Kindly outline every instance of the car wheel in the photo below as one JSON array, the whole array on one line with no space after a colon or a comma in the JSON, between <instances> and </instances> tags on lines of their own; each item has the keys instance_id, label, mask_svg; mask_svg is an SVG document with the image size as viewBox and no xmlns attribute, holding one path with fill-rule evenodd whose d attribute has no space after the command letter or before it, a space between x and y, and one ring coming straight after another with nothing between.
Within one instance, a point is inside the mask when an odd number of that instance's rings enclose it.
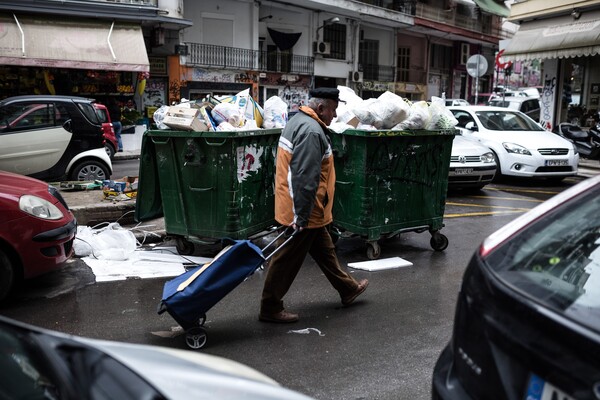
<instances>
[{"instance_id":1,"label":"car wheel","mask_svg":"<svg viewBox=\"0 0 600 400\"><path fill-rule=\"evenodd\" d=\"M112 144L108 143L105 143L104 147L107 154L111 160L112 160L116 151Z\"/></svg>"},{"instance_id":2,"label":"car wheel","mask_svg":"<svg viewBox=\"0 0 600 400\"><path fill-rule=\"evenodd\" d=\"M110 174L107 168L100 162L92 160L85 160L75 165L70 174L70 180L77 181L85 181L104 180L109 179Z\"/></svg>"},{"instance_id":3,"label":"car wheel","mask_svg":"<svg viewBox=\"0 0 600 400\"><path fill-rule=\"evenodd\" d=\"M2 301L10 292L13 286L15 279L15 273L14 268L11 261L7 255L0 249L0 301Z\"/></svg>"}]
</instances>

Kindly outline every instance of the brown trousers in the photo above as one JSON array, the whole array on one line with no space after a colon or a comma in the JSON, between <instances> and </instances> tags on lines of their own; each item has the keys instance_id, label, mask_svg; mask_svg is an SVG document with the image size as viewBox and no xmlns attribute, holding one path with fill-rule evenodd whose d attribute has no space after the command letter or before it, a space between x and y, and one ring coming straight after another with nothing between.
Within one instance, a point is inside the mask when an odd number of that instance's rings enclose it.
<instances>
[{"instance_id":1,"label":"brown trousers","mask_svg":"<svg viewBox=\"0 0 600 400\"><path fill-rule=\"evenodd\" d=\"M262 295L261 308L261 313L278 313L284 309L283 298L290 288L300 269L307 254L313 258L333 287L337 290L341 297L347 296L357 290L358 282L340 266L331 237L326 227L321 228L305 229L300 232L274 255L270 261Z\"/></svg>"}]
</instances>

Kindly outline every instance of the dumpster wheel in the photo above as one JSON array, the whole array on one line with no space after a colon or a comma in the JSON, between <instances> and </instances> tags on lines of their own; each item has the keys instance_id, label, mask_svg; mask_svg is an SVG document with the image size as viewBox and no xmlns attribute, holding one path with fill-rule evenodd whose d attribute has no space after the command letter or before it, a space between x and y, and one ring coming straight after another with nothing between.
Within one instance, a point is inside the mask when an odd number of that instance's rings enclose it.
<instances>
[{"instance_id":1,"label":"dumpster wheel","mask_svg":"<svg viewBox=\"0 0 600 400\"><path fill-rule=\"evenodd\" d=\"M205 346L207 339L207 334L205 329L201 327L195 327L186 331L185 341L188 347L192 349L199 349Z\"/></svg>"},{"instance_id":2,"label":"dumpster wheel","mask_svg":"<svg viewBox=\"0 0 600 400\"><path fill-rule=\"evenodd\" d=\"M193 255L194 251L195 251L195 247L194 243L182 237L177 237L176 240L176 248L179 254L182 255Z\"/></svg>"},{"instance_id":3,"label":"dumpster wheel","mask_svg":"<svg viewBox=\"0 0 600 400\"><path fill-rule=\"evenodd\" d=\"M439 232L440 231L434 231L436 232L432 232L432 236L430 242L431 247L435 250L437 251L441 251L445 250L448 246L449 242L447 237Z\"/></svg>"},{"instance_id":4,"label":"dumpster wheel","mask_svg":"<svg viewBox=\"0 0 600 400\"><path fill-rule=\"evenodd\" d=\"M380 258L379 257L381 253L381 248L378 242L376 241L368 241L367 244L367 258L371 260L376 260L374 259Z\"/></svg>"}]
</instances>

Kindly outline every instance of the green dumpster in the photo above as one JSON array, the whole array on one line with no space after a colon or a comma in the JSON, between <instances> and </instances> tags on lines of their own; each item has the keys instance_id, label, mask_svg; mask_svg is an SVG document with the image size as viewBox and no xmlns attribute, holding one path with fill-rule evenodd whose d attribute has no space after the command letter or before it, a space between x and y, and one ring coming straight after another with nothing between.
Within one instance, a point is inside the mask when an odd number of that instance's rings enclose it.
<instances>
[{"instance_id":1,"label":"green dumpster","mask_svg":"<svg viewBox=\"0 0 600 400\"><path fill-rule=\"evenodd\" d=\"M336 189L333 211L335 232L359 235L367 241L367 258L376 259L380 254L379 239L410 231L417 232L429 231L432 236L430 243L434 250L442 251L448 246L448 239L438 231L443 227L443 218L448 182L448 177L452 143L455 133L454 129L433 131L377 131L347 130L342 133L332 133L332 145L335 157L336 179Z\"/></svg>"},{"instance_id":2,"label":"green dumpster","mask_svg":"<svg viewBox=\"0 0 600 400\"><path fill-rule=\"evenodd\" d=\"M178 251L182 254L192 254L195 244L215 243L223 238L246 239L262 232L275 225L274 216L274 187L275 157L281 129L220 132L208 132L157 130L149 130L143 135L135 216L137 222L164 216L166 233L176 239Z\"/></svg>"}]
</instances>

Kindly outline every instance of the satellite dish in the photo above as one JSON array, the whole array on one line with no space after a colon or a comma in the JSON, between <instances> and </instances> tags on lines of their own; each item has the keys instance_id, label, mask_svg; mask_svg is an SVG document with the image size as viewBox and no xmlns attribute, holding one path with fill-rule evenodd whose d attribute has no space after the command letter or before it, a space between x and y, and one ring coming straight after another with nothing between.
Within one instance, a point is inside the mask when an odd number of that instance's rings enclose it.
<instances>
[{"instance_id":1,"label":"satellite dish","mask_svg":"<svg viewBox=\"0 0 600 400\"><path fill-rule=\"evenodd\" d=\"M473 77L480 77L484 75L488 68L488 64L486 59L481 55L477 54L470 57L467 61L466 68L469 75Z\"/></svg>"}]
</instances>

